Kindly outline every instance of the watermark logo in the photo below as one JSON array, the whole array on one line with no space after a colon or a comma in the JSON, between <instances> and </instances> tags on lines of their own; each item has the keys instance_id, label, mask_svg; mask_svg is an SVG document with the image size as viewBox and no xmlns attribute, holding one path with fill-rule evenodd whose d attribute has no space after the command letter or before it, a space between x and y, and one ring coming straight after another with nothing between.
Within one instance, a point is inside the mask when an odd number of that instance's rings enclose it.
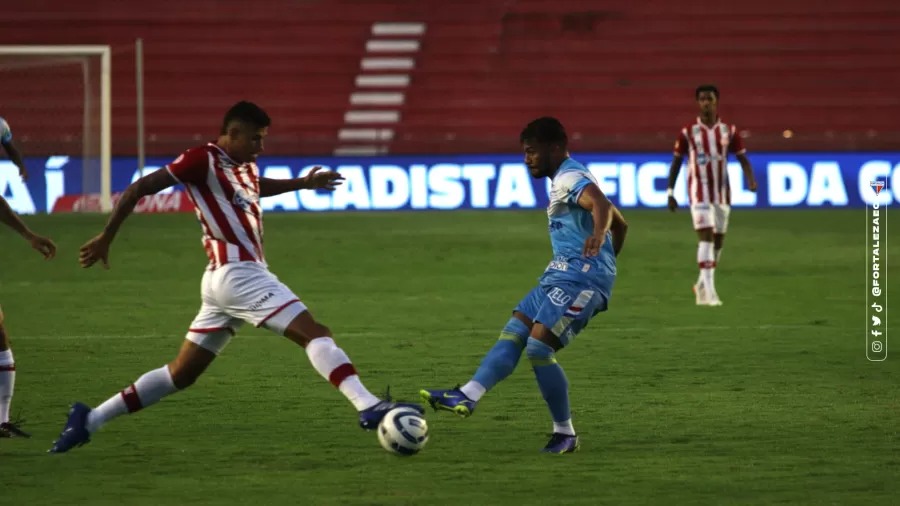
<instances>
[{"instance_id":1,"label":"watermark logo","mask_svg":"<svg viewBox=\"0 0 900 506\"><path fill-rule=\"evenodd\" d=\"M884 361L887 357L887 245L886 204L880 204L876 202L866 207L866 255L867 259L866 280L866 358L871 361ZM870 185L876 196L886 187L885 180L870 181Z\"/></svg>"}]
</instances>

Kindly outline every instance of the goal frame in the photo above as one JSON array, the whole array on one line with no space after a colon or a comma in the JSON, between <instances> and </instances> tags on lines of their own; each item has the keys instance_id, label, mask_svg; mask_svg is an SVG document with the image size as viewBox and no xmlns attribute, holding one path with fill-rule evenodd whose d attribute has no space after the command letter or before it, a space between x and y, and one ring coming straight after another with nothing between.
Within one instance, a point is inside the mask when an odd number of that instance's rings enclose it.
<instances>
[{"instance_id":1,"label":"goal frame","mask_svg":"<svg viewBox=\"0 0 900 506\"><path fill-rule=\"evenodd\" d=\"M100 207L102 212L108 212L112 211L111 192L111 81L111 46L107 45L0 45L0 55L29 56L67 56L74 57L99 56L101 61L100 122L100 156L101 182Z\"/></svg>"}]
</instances>

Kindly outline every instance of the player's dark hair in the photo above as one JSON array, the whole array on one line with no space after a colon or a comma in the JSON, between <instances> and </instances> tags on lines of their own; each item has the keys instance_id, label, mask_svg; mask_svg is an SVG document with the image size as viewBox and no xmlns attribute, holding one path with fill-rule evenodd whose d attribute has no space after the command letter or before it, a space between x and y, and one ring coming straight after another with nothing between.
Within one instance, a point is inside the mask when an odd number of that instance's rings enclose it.
<instances>
[{"instance_id":1,"label":"player's dark hair","mask_svg":"<svg viewBox=\"0 0 900 506\"><path fill-rule=\"evenodd\" d=\"M520 144L529 141L533 141L544 144L558 144L562 146L566 146L568 139L565 129L558 119L551 117L542 117L530 122L522 131L520 135Z\"/></svg>"},{"instance_id":2,"label":"player's dark hair","mask_svg":"<svg viewBox=\"0 0 900 506\"><path fill-rule=\"evenodd\" d=\"M695 100L698 100L701 92L709 92L713 93L717 100L718 100L720 96L718 88L714 85L710 84L705 84L697 87L695 91Z\"/></svg>"},{"instance_id":3,"label":"player's dark hair","mask_svg":"<svg viewBox=\"0 0 900 506\"><path fill-rule=\"evenodd\" d=\"M252 102L244 101L240 101L229 109L225 115L220 134L227 134L228 126L232 121L238 121L243 122L258 128L262 128L270 126L271 120L267 113L263 109Z\"/></svg>"}]
</instances>

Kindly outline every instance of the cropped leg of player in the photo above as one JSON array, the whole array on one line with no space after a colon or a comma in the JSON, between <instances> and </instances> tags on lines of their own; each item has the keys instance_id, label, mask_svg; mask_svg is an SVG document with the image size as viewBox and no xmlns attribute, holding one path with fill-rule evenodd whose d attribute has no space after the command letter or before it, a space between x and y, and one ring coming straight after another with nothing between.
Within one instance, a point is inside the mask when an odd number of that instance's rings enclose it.
<instances>
[{"instance_id":1,"label":"cropped leg of player","mask_svg":"<svg viewBox=\"0 0 900 506\"><path fill-rule=\"evenodd\" d=\"M694 286L694 290L696 297L696 304L700 305L713 306L722 305L716 290L714 278L716 263L715 256L713 227L698 230L699 243L697 253L697 260L699 271L698 281Z\"/></svg>"},{"instance_id":2,"label":"cropped leg of player","mask_svg":"<svg viewBox=\"0 0 900 506\"><path fill-rule=\"evenodd\" d=\"M435 409L453 412L462 417L470 416L483 395L513 372L526 346L527 340L533 326L534 318L547 297L547 290L541 286L536 286L525 295L515 308L512 316L502 330L498 340L485 356L471 380L464 385L449 389L424 389L420 391L421 397Z\"/></svg>"},{"instance_id":3,"label":"cropped leg of player","mask_svg":"<svg viewBox=\"0 0 900 506\"><path fill-rule=\"evenodd\" d=\"M66 425L57 440L49 451L53 453L63 453L74 447L83 445L90 442L90 436L111 420L125 414L131 414L156 403L164 397L191 386L207 368L228 342L234 333L233 329L210 329L204 332L189 332L188 337L175 359L162 367L150 371L141 376L132 384L93 409L83 403L77 402L71 407Z\"/></svg>"},{"instance_id":4,"label":"cropped leg of player","mask_svg":"<svg viewBox=\"0 0 900 506\"><path fill-rule=\"evenodd\" d=\"M551 414L553 422L553 435L542 451L549 453L569 453L578 450L579 442L574 429L570 409L567 378L555 355L557 351L570 344L576 335L585 328L592 317L606 309L614 278L609 278L604 290L598 290L596 285L588 283L574 283L548 287L547 294L536 314L535 322L525 351L530 361L539 387Z\"/></svg>"},{"instance_id":5,"label":"cropped leg of player","mask_svg":"<svg viewBox=\"0 0 900 506\"><path fill-rule=\"evenodd\" d=\"M715 265L714 234L718 220L716 209L711 204L691 204L691 211L693 224L698 236L697 262L699 270L698 279L693 288L696 298L696 305L711 306L721 305L716 290L714 280Z\"/></svg>"},{"instance_id":6,"label":"cropped leg of player","mask_svg":"<svg viewBox=\"0 0 900 506\"><path fill-rule=\"evenodd\" d=\"M720 261L721 252L723 248L725 234L717 232L714 235L714 260L718 269Z\"/></svg>"},{"instance_id":7,"label":"cropped leg of player","mask_svg":"<svg viewBox=\"0 0 900 506\"><path fill-rule=\"evenodd\" d=\"M724 238L727 230L730 214L730 206L726 204L713 204L714 234L714 251L713 255L714 259L713 269L718 268L724 242ZM723 304L717 293L710 300L709 304L714 306Z\"/></svg>"},{"instance_id":8,"label":"cropped leg of player","mask_svg":"<svg viewBox=\"0 0 900 506\"><path fill-rule=\"evenodd\" d=\"M532 366L539 388L552 416L553 422L553 434L543 451L549 453L569 453L577 450L579 443L572 422L569 399L568 386L568 381L563 369L555 358L555 353L564 346L557 337L541 323L536 323L533 328L526 347L526 353Z\"/></svg>"},{"instance_id":9,"label":"cropped leg of player","mask_svg":"<svg viewBox=\"0 0 900 506\"><path fill-rule=\"evenodd\" d=\"M363 385L355 368L347 355L333 340L331 330L316 321L308 310L297 301L293 311L301 310L300 314L293 315L283 329L283 335L304 348L313 367L319 374L333 385L352 403L359 413L359 426L369 431L375 429L388 411L397 407L408 407L424 414L424 409L419 405L393 402L389 399L380 399L374 395ZM280 315L261 323L271 330L277 331L281 325L278 320L287 318Z\"/></svg>"},{"instance_id":10,"label":"cropped leg of player","mask_svg":"<svg viewBox=\"0 0 900 506\"><path fill-rule=\"evenodd\" d=\"M473 413L477 403L486 393L515 370L524 349L533 324L531 319L520 311L514 311L513 315L502 330L497 341L485 356L472 378L465 385L445 390L432 390L424 389L420 391L420 396L436 410L444 410L453 412L463 417L469 416Z\"/></svg>"},{"instance_id":11,"label":"cropped leg of player","mask_svg":"<svg viewBox=\"0 0 900 506\"><path fill-rule=\"evenodd\" d=\"M2 309L0 309L0 438L15 437L30 437L30 435L19 428L17 424L10 421L10 407L14 390L15 378L15 364L9 340L3 325L3 316Z\"/></svg>"}]
</instances>

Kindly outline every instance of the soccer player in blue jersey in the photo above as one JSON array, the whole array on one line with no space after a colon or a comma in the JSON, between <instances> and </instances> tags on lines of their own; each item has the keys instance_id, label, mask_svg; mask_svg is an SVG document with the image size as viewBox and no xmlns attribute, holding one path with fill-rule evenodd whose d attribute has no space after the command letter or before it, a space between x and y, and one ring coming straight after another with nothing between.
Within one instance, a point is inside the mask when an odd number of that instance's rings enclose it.
<instances>
[{"instance_id":1,"label":"soccer player in blue jersey","mask_svg":"<svg viewBox=\"0 0 900 506\"><path fill-rule=\"evenodd\" d=\"M550 453L568 453L578 450L579 441L572 424L566 376L554 354L569 344L596 314L607 309L616 275L616 258L623 246L627 230L626 220L601 191L596 180L584 166L568 156L566 131L556 118L542 117L529 123L519 137L525 153L525 162L533 178L552 178L548 210L550 239L554 256L539 279L539 284L520 301L492 349L487 353L471 380L465 384L449 390L421 390L421 397L435 409L451 411L463 417L470 416L485 393L513 372L524 350L532 366L539 387L552 415L554 432L542 451Z\"/></svg>"}]
</instances>

